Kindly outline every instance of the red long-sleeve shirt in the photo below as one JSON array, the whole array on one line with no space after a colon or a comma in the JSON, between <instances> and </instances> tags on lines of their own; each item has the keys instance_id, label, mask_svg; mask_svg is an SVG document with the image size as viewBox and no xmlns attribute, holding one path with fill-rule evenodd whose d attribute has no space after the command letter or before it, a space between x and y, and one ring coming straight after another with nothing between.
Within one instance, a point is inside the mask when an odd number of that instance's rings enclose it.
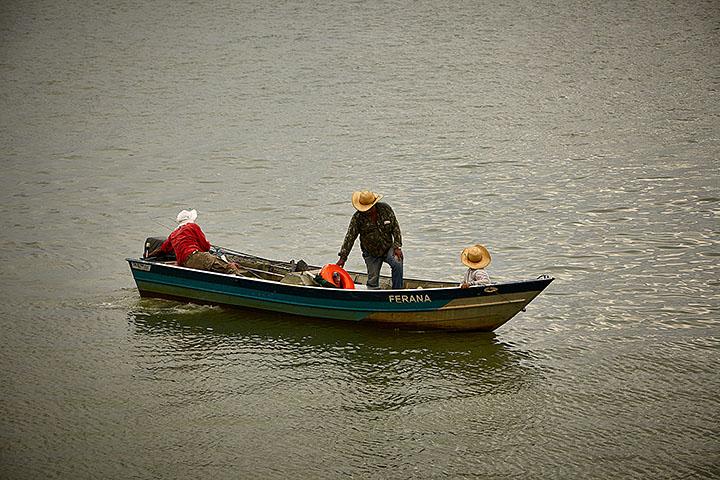
<instances>
[{"instance_id":1,"label":"red long-sleeve shirt","mask_svg":"<svg viewBox=\"0 0 720 480\"><path fill-rule=\"evenodd\" d=\"M160 247L161 252L166 254L174 252L179 265L183 265L191 253L197 250L207 252L210 248L210 244L199 226L194 223L188 223L173 231L165 242Z\"/></svg>"}]
</instances>

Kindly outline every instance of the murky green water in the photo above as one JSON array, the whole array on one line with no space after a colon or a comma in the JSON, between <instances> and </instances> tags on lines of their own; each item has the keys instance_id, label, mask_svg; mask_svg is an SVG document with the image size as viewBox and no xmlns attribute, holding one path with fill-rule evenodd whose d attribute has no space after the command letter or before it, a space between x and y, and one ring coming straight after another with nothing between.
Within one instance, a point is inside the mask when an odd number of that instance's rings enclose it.
<instances>
[{"instance_id":1,"label":"murky green water","mask_svg":"<svg viewBox=\"0 0 720 480\"><path fill-rule=\"evenodd\" d=\"M716 2L547 2L499 5L482 2L137 2L5 2L0 5L0 195L4 222L0 235L0 323L3 333L0 376L0 478L717 478L720 474L720 267L720 98L718 9ZM381 192L396 211L403 229L407 277L461 279L460 250L479 241L494 253L490 272L495 279L531 278L546 272L557 279L528 309L493 334L405 333L139 298L124 258L139 255L145 236L164 235L179 209L193 206L211 242L267 257L322 264L334 261L352 211L350 192L366 188ZM364 268L356 246L347 268Z\"/></svg>"}]
</instances>

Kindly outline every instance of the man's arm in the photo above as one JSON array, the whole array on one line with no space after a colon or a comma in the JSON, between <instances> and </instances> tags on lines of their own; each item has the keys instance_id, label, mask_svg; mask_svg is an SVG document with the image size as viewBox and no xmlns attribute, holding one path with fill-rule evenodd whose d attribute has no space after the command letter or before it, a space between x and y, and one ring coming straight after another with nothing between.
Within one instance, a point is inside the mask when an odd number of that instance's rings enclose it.
<instances>
[{"instance_id":1,"label":"man's arm","mask_svg":"<svg viewBox=\"0 0 720 480\"><path fill-rule=\"evenodd\" d=\"M393 238L393 252L395 256L398 260L402 261L404 257L402 250L402 236L399 224L392 208L390 207L391 220L393 228L392 232Z\"/></svg>"},{"instance_id":2,"label":"man's arm","mask_svg":"<svg viewBox=\"0 0 720 480\"><path fill-rule=\"evenodd\" d=\"M400 227L398 222L394 213L391 208L390 212L391 212L393 228L392 232L393 236L393 248L402 248L402 236Z\"/></svg>"},{"instance_id":3,"label":"man's arm","mask_svg":"<svg viewBox=\"0 0 720 480\"><path fill-rule=\"evenodd\" d=\"M339 259L337 263L338 266L343 267L347 259L352 248L359 233L357 223L357 216L353 215L350 222L343 244L339 253L338 252Z\"/></svg>"},{"instance_id":4,"label":"man's arm","mask_svg":"<svg viewBox=\"0 0 720 480\"><path fill-rule=\"evenodd\" d=\"M173 251L169 236L161 246L155 249L151 252L149 252L145 258L150 258L158 256L162 253L167 254Z\"/></svg>"}]
</instances>

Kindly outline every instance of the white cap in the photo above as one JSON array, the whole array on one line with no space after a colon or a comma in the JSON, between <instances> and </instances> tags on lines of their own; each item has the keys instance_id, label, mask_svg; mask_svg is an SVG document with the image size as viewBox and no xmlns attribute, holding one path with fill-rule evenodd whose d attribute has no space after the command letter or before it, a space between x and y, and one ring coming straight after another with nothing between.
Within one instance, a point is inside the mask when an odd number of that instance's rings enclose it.
<instances>
[{"instance_id":1,"label":"white cap","mask_svg":"<svg viewBox=\"0 0 720 480\"><path fill-rule=\"evenodd\" d=\"M179 225L183 225L187 223L193 223L196 219L198 215L196 209L190 210L183 210L178 213L176 220Z\"/></svg>"}]
</instances>

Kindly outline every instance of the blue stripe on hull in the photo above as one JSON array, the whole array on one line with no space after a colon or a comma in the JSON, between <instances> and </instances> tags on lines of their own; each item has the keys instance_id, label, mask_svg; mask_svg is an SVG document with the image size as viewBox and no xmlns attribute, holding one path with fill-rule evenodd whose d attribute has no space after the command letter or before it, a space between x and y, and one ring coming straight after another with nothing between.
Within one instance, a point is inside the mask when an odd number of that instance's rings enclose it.
<instances>
[{"instance_id":1,"label":"blue stripe on hull","mask_svg":"<svg viewBox=\"0 0 720 480\"><path fill-rule=\"evenodd\" d=\"M365 319L371 314L378 311L393 312L425 312L438 310L448 303L447 301L438 301L415 304L381 302L370 302L363 300L338 299L295 295L267 291L254 288L244 288L238 285L228 286L196 279L180 278L158 275L148 272L134 271L136 283L141 292L191 299L199 301L269 310L306 316L358 321ZM328 290L316 289L321 293ZM368 310L368 306L375 307Z\"/></svg>"},{"instance_id":2,"label":"blue stripe on hull","mask_svg":"<svg viewBox=\"0 0 720 480\"><path fill-rule=\"evenodd\" d=\"M356 321L363 320L369 312L321 308L305 305L301 305L289 303L271 302L250 297L244 297L237 293L230 294L215 292L186 287L144 282L138 279L137 284L140 291L144 294L151 293L188 300L194 300L205 303L212 303L264 310L268 310L296 315Z\"/></svg>"}]
</instances>

